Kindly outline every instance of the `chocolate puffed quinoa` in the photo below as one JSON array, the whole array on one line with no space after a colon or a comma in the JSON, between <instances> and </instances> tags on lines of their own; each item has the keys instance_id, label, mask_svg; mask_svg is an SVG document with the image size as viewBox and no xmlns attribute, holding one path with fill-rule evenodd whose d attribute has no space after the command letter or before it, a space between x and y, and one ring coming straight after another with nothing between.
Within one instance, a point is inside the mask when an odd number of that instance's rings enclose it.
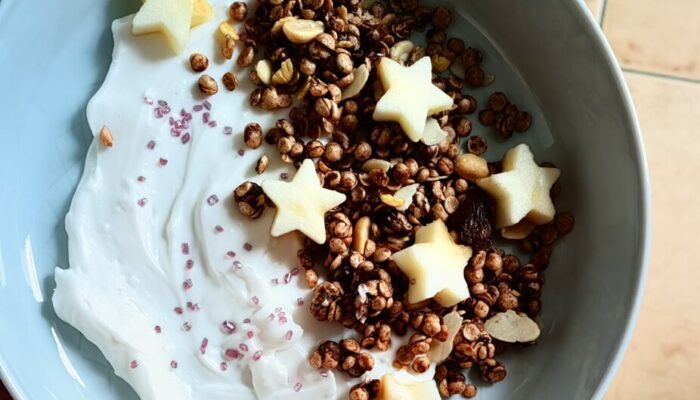
<instances>
[{"instance_id":1,"label":"chocolate puffed quinoa","mask_svg":"<svg viewBox=\"0 0 700 400\"><path fill-rule=\"evenodd\" d=\"M296 261L312 294L308 310L316 320L348 328L344 340L326 340L310 353L309 362L316 369L340 371L357 378L375 367L375 355L394 349L393 366L420 374L437 364L435 380L440 396L461 395L467 398L475 397L478 388L465 379L465 370L473 367L484 382L495 383L506 378L506 368L496 357L512 346L491 336L484 324L497 314L511 311L532 319L540 313L544 275L555 243L573 228L573 215L561 212L544 224L522 219L521 223L533 229L518 239L524 258L496 246L504 241L501 206L501 202L481 186L481 180L502 173L503 165L482 159L488 148L485 136L474 135L477 100L470 91L486 86L493 80L481 67L484 53L445 33L454 17L448 7L426 7L415 1L377 1L365 6L359 1L265 0L248 10L243 3L232 3L230 11L233 20L246 19L239 39L244 45L237 62L240 67L252 66L250 77L255 86L250 96L250 105L268 111L286 109L287 116L265 130L252 120L242 133L246 146L255 150L267 142L284 163L299 167L303 161L312 158L322 187L345 195L345 200L324 215L326 241L306 239ZM391 57L402 69L414 66L424 57L429 57L432 84L448 96L452 106L432 115L443 136L431 144L409 139L401 123L373 119L376 108L386 91L378 70L383 58ZM413 304L406 297L415 284L393 257L423 239L416 232L436 221L442 222L453 245L469 249L471 256L458 271L471 295L445 307L435 296ZM505 139L529 129L533 118L510 102L502 92L493 93L477 116L481 124L492 127ZM246 217L258 218L267 204L264 190L254 182L243 182L234 191L235 202ZM351 399L380 399L381 381L360 381L348 392ZM450 352L440 359L431 358L432 350L446 345ZM454 311L462 320L452 331L445 322ZM270 155L261 156L255 171L264 174ZM421 32L426 43L408 42L415 32ZM461 75L451 71L456 62L465 68Z\"/></svg>"}]
</instances>

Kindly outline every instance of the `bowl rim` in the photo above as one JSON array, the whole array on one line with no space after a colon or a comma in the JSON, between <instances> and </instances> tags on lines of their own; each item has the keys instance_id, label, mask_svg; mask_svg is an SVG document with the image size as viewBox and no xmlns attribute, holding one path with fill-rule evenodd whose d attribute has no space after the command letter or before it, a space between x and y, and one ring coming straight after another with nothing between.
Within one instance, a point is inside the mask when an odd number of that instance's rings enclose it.
<instances>
[{"instance_id":1,"label":"bowl rim","mask_svg":"<svg viewBox=\"0 0 700 400\"><path fill-rule=\"evenodd\" d=\"M637 171L637 180L641 195L640 202L639 219L641 228L638 239L639 249L636 263L637 267L636 285L632 298L632 304L627 316L622 334L618 336L615 346L616 350L602 378L598 383L592 398L601 399L607 391L623 359L626 350L631 340L638 318L648 275L651 244L651 206L652 202L648 164L640 126L635 106L621 67L618 62L610 45L605 36L601 26L583 0L573 0L576 16L584 25L588 35L593 41L608 67L617 90L621 95L628 125L631 127L630 137L634 152L634 159ZM0 379L11 396L16 400L22 400L26 399L18 383L11 373L6 361L0 353ZM13 4L10 0L0 1L0 17Z\"/></svg>"},{"instance_id":2,"label":"bowl rim","mask_svg":"<svg viewBox=\"0 0 700 400\"><path fill-rule=\"evenodd\" d=\"M617 90L621 95L627 122L630 128L630 141L633 148L633 156L637 171L637 181L640 192L640 207L638 211L638 219L640 223L640 229L638 235L638 244L636 284L632 298L631 308L627 313L625 324L622 334L617 337L615 345L616 349L601 380L593 394L592 399L602 399L609 387L622 361L627 348L631 340L638 318L648 275L652 233L651 208L652 200L650 179L648 165L641 128L635 106L621 67L610 44L604 34L601 24L594 16L583 0L574 0L578 18L582 20L588 35L593 41L610 71Z\"/></svg>"}]
</instances>

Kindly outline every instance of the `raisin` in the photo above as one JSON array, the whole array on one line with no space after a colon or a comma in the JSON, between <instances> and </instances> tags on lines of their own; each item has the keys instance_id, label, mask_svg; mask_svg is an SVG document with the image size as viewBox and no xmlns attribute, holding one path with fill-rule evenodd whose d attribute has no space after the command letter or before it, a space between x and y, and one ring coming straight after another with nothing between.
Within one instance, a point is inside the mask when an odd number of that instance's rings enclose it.
<instances>
[{"instance_id":1,"label":"raisin","mask_svg":"<svg viewBox=\"0 0 700 400\"><path fill-rule=\"evenodd\" d=\"M487 196L480 190L476 188L470 188L467 193L466 199L462 202L456 211L450 217L448 221L449 226L456 231L461 242L472 247L474 251L485 249L491 247L493 233L492 224L492 217Z\"/></svg>"}]
</instances>

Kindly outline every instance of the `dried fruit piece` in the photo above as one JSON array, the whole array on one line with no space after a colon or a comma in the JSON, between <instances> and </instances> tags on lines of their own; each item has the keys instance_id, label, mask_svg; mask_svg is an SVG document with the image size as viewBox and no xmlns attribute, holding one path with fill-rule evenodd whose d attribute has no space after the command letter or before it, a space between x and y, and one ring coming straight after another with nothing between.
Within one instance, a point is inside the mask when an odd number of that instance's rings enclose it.
<instances>
[{"instance_id":1,"label":"dried fruit piece","mask_svg":"<svg viewBox=\"0 0 700 400\"><path fill-rule=\"evenodd\" d=\"M461 177L469 181L475 181L475 180L487 177L489 174L488 164L486 160L474 154L466 153L458 156L455 161L455 172Z\"/></svg>"},{"instance_id":2,"label":"dried fruit piece","mask_svg":"<svg viewBox=\"0 0 700 400\"><path fill-rule=\"evenodd\" d=\"M371 224L370 217L364 216L359 219L355 224L353 231L353 243L352 241L353 250L363 255L365 248L366 244L369 237L369 232Z\"/></svg>"},{"instance_id":3,"label":"dried fruit piece","mask_svg":"<svg viewBox=\"0 0 700 400\"><path fill-rule=\"evenodd\" d=\"M517 313L511 309L505 312L498 313L485 322L484 326L486 331L494 338L509 343L527 343L536 340L540 334L540 329L538 325L524 313Z\"/></svg>"},{"instance_id":4,"label":"dried fruit piece","mask_svg":"<svg viewBox=\"0 0 700 400\"><path fill-rule=\"evenodd\" d=\"M428 356L431 362L438 364L445 360L451 353L453 346L454 339L460 331L462 327L463 319L457 311L453 311L443 317L443 322L447 327L448 331L446 340L443 341L435 340L431 342L431 347Z\"/></svg>"},{"instance_id":5,"label":"dried fruit piece","mask_svg":"<svg viewBox=\"0 0 700 400\"><path fill-rule=\"evenodd\" d=\"M491 246L493 232L491 221L492 217L488 207L487 198L485 194L480 190L476 188L470 188L467 192L467 196L454 213L448 218L448 223L452 229L456 230L459 238L462 243L472 246L474 250L480 250L488 248Z\"/></svg>"}]
</instances>

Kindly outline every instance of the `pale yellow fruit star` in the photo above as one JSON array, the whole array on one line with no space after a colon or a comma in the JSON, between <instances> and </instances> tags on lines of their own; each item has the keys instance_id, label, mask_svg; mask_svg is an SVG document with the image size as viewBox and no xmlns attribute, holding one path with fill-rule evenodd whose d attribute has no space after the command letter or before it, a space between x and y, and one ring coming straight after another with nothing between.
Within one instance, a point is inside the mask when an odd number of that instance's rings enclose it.
<instances>
[{"instance_id":1,"label":"pale yellow fruit star","mask_svg":"<svg viewBox=\"0 0 700 400\"><path fill-rule=\"evenodd\" d=\"M530 149L527 144L521 144L508 151L503 160L503 172L477 180L477 185L487 192L495 199L497 204L496 217L496 227L501 228L512 226L525 219L530 222L539 225L551 222L555 214L555 209L550 196L550 189L560 176L560 171L555 168L544 168L537 165Z\"/></svg>"},{"instance_id":2,"label":"pale yellow fruit star","mask_svg":"<svg viewBox=\"0 0 700 400\"><path fill-rule=\"evenodd\" d=\"M372 118L377 121L393 121L399 123L409 139L416 142L422 139L426 124L427 117L436 113L449 109L453 104L452 98L434 85L432 81L432 66L430 58L426 56L410 66L406 67L387 57L382 58L377 68L377 73L385 92L376 105Z\"/></svg>"},{"instance_id":3,"label":"pale yellow fruit star","mask_svg":"<svg viewBox=\"0 0 700 400\"><path fill-rule=\"evenodd\" d=\"M141 7L132 20L132 33L135 35L147 34L159 32L165 37L170 47L179 55L187 44L193 13L194 0L148 0Z\"/></svg>"},{"instance_id":4,"label":"pale yellow fruit star","mask_svg":"<svg viewBox=\"0 0 700 400\"><path fill-rule=\"evenodd\" d=\"M297 172L291 182L277 181L263 181L262 186L263 190L269 199L276 205L277 209L271 229L271 235L276 237L292 231L299 231L317 243L322 244L326 239L324 216L327 211L345 202L346 196L336 191L325 189L320 184L313 161L306 159Z\"/></svg>"},{"instance_id":5,"label":"pale yellow fruit star","mask_svg":"<svg viewBox=\"0 0 700 400\"><path fill-rule=\"evenodd\" d=\"M464 275L464 269L473 253L470 247L456 244L450 235L446 226L442 220L437 220L416 230L415 244L394 254L393 258L397 265L409 277L408 301L414 304L427 299L433 298L444 307L448 307L463 301L469 297L469 291Z\"/></svg>"},{"instance_id":6,"label":"pale yellow fruit star","mask_svg":"<svg viewBox=\"0 0 700 400\"><path fill-rule=\"evenodd\" d=\"M440 400L441 398L434 380L430 379L419 381L412 377L409 378L405 375L401 376L394 374L386 374L381 379L381 390L379 396L379 400Z\"/></svg>"}]
</instances>

